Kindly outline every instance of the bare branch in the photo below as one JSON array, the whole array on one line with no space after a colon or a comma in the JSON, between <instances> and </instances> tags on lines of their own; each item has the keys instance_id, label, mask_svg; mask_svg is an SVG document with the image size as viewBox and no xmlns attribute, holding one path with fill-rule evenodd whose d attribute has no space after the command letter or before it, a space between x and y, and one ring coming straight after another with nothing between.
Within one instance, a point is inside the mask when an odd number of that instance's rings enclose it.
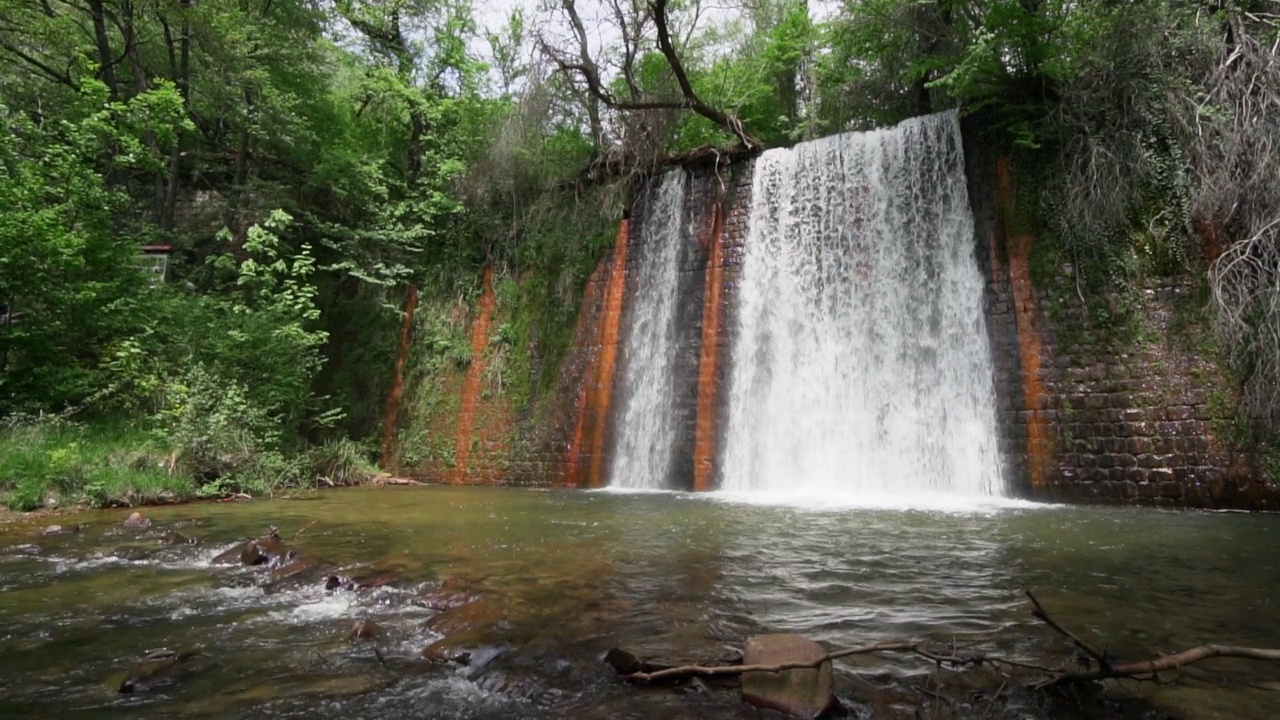
<instances>
[{"instance_id":1,"label":"bare branch","mask_svg":"<svg viewBox=\"0 0 1280 720\"><path fill-rule=\"evenodd\" d=\"M741 143L748 148L761 148L760 140L747 133L741 122L735 115L727 114L704 103L696 94L681 61L672 44L668 26L667 9L668 0L653 0L650 5L657 29L658 45L674 74L689 108L720 126L725 128L738 137Z\"/></svg>"},{"instance_id":2,"label":"bare branch","mask_svg":"<svg viewBox=\"0 0 1280 720\"><path fill-rule=\"evenodd\" d=\"M1026 591L1033 606L1032 614L1097 662L1082 670L1066 670L984 653L963 653L952 644L949 652L937 652L925 641L889 641L831 651L813 660L768 664L714 666L688 665L622 675L623 680L641 684L677 681L691 677L735 676L753 672L776 673L799 669L812 669L841 658L883 652L912 654L942 666L957 668L988 666L1002 666L1048 676L1031 687L1042 689L1063 683L1115 679L1147 680L1164 683L1176 682L1177 678L1161 680L1159 673L1183 668L1213 657L1223 657L1280 662L1280 650L1216 644L1205 645L1139 662L1113 663L1107 655L1053 619L1031 592Z\"/></svg>"}]
</instances>

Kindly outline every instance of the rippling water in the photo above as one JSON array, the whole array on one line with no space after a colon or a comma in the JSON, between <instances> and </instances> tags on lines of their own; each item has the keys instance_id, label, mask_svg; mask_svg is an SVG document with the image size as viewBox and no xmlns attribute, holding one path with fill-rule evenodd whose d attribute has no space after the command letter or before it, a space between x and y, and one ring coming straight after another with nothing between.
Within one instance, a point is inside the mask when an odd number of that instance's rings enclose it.
<instances>
[{"instance_id":1,"label":"rippling water","mask_svg":"<svg viewBox=\"0 0 1280 720\"><path fill-rule=\"evenodd\" d=\"M837 645L916 638L981 642L1001 651L1035 656L1062 646L1030 618L1021 591L1031 587L1059 619L1125 658L1212 642L1280 647L1275 607L1280 584L1280 518L1272 516L1033 506L978 506L925 511L747 504L732 497L463 488L330 491L310 499L152 508L153 529L140 536L118 528L125 511L56 517L56 523L87 523L80 534L45 538L33 520L0 524L0 717L101 716L307 717L331 713L370 718L629 717L755 717L727 695L682 695L621 687L597 661L612 646L677 660L712 660L756 632L796 631ZM1212 660L1190 671L1183 685L1135 690L1159 710L1183 719L1280 717L1280 668ZM398 575L393 587L329 594L317 584L266 594L251 570L210 566L208 560L240 538L260 534L273 523L290 546L346 569L371 563ZM427 627L434 613L416 598L444 578L463 578L496 609L478 640L502 651L485 673L426 663L417 653L440 636ZM113 692L134 659L152 649L198 647L204 652L172 683L131 698ZM853 676L907 678L930 668L904 658L865 657L841 666L841 695L859 700ZM373 617L388 630L376 648L346 641L352 620ZM203 538L199 546L162 546L158 538L170 528Z\"/></svg>"}]
</instances>

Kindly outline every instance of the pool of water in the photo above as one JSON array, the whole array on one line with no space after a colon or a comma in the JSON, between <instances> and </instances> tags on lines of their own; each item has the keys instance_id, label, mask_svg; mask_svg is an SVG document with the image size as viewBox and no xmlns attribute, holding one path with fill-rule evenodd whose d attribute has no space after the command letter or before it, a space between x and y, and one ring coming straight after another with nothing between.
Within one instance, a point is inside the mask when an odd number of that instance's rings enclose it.
<instances>
[{"instance_id":1,"label":"pool of water","mask_svg":"<svg viewBox=\"0 0 1280 720\"><path fill-rule=\"evenodd\" d=\"M9 520L0 531L0 717L306 717L334 713L371 718L579 718L756 717L730 693L634 689L617 681L599 659L610 646L670 660L718 661L754 633L795 631L837 646L929 637L1045 661L1068 656L1064 644L1031 618L1022 591L1030 587L1059 620L1126 660L1211 642L1280 648L1280 516L1037 506L887 509L746 503L730 497L477 488L422 487L331 491L302 498L147 509L152 526L141 533L120 528L127 510ZM1107 692L1140 702L1136 717L1259 719L1280 717L1280 666L1212 659L1189 670L1178 685L1132 685ZM325 590L322 578L265 587L262 570L209 564L211 557L274 524L288 546L325 563L323 575L379 574L395 582L362 590ZM914 712L897 702L860 705L875 688L908 688L932 667L905 657L866 656L838 665L838 692L853 706L885 716ZM441 584L477 598L459 636L493 660L479 668L427 661L420 651L458 629L437 618ZM133 696L115 692L136 659L157 647L201 652L169 679ZM348 640L354 619L373 618L386 632L374 642ZM85 526L76 534L46 537L40 531L51 522ZM160 538L172 530L200 538L198 545L165 545ZM1024 706L1020 718L1050 712Z\"/></svg>"}]
</instances>

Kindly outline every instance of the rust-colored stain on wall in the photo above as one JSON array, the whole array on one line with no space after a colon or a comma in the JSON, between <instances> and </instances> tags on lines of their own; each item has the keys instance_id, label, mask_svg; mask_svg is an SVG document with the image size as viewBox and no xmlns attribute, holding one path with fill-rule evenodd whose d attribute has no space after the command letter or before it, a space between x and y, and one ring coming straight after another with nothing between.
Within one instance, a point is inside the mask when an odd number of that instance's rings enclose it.
<instances>
[{"instance_id":1,"label":"rust-colored stain on wall","mask_svg":"<svg viewBox=\"0 0 1280 720\"><path fill-rule=\"evenodd\" d=\"M705 271L701 341L699 365L694 458L694 491L710 491L715 481L716 424L719 391L718 368L719 342L722 318L721 298L724 279L723 256L721 247L724 211L721 203L715 204L710 239L710 252Z\"/></svg>"},{"instance_id":2,"label":"rust-colored stain on wall","mask_svg":"<svg viewBox=\"0 0 1280 720\"><path fill-rule=\"evenodd\" d=\"M383 435L381 447L380 466L385 470L390 470L393 462L393 447L399 413L404 391L404 372L411 344L412 327L415 311L418 301L418 292L415 286L410 286L405 303L405 314L402 331L402 335L394 368L392 387L384 414Z\"/></svg>"},{"instance_id":3,"label":"rust-colored stain on wall","mask_svg":"<svg viewBox=\"0 0 1280 720\"><path fill-rule=\"evenodd\" d=\"M598 349L588 366L584 375L585 390L581 395L578 406L578 416L569 452L566 482L574 486L594 488L604 486L604 460L608 425L626 285L627 242L629 234L629 221L624 219L620 222L605 290L596 345Z\"/></svg>"},{"instance_id":4,"label":"rust-colored stain on wall","mask_svg":"<svg viewBox=\"0 0 1280 720\"><path fill-rule=\"evenodd\" d=\"M463 383L456 438L455 463L449 475L449 482L456 484L466 481L475 421L481 386L483 380L490 327L496 302L492 281L492 268L486 267L482 277L482 288L477 315L472 324L471 339L471 360Z\"/></svg>"},{"instance_id":5,"label":"rust-colored stain on wall","mask_svg":"<svg viewBox=\"0 0 1280 720\"><path fill-rule=\"evenodd\" d=\"M1043 411L1045 392L1040 376L1042 348L1035 321L1035 293L1030 274L1029 260L1031 236L1017 228L1015 213L1015 196L1007 157L1001 157L997 163L999 209L1002 221L1009 264L1009 271L1019 348L1019 355L1025 410L1029 413L1026 420L1027 436L1027 465L1031 489L1040 490L1045 489L1047 476L1052 463L1052 448ZM993 273L997 268L997 263L993 262Z\"/></svg>"},{"instance_id":6,"label":"rust-colored stain on wall","mask_svg":"<svg viewBox=\"0 0 1280 720\"><path fill-rule=\"evenodd\" d=\"M590 399L590 385L595 382L598 371L598 350L589 357L584 367L574 406L573 427L565 457L564 470L560 478L560 483L574 488L585 484L589 462L583 455L584 446L589 445L586 412ZM581 352L600 339L599 318L606 295L609 263L607 259L599 263L589 279L582 298L574 332L574 349Z\"/></svg>"}]
</instances>

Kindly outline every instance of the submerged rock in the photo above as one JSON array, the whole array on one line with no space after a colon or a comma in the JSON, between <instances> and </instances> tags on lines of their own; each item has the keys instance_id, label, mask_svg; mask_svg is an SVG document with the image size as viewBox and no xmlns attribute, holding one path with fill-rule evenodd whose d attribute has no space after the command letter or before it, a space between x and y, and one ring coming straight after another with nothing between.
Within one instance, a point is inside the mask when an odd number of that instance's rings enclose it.
<instances>
[{"instance_id":1,"label":"submerged rock","mask_svg":"<svg viewBox=\"0 0 1280 720\"><path fill-rule=\"evenodd\" d=\"M42 536L51 536L75 534L79 533L83 526L79 524L64 526L55 524L45 527L41 533Z\"/></svg>"},{"instance_id":2,"label":"submerged rock","mask_svg":"<svg viewBox=\"0 0 1280 720\"><path fill-rule=\"evenodd\" d=\"M145 547L134 545L116 547L112 552L112 556L123 560L136 561L148 559L151 555L153 549Z\"/></svg>"},{"instance_id":3,"label":"submerged rock","mask_svg":"<svg viewBox=\"0 0 1280 720\"><path fill-rule=\"evenodd\" d=\"M172 545L176 545L187 544L192 545L199 544L200 538L192 536L188 536L176 531L169 531L162 539L163 544Z\"/></svg>"},{"instance_id":4,"label":"submerged rock","mask_svg":"<svg viewBox=\"0 0 1280 720\"><path fill-rule=\"evenodd\" d=\"M465 631L487 627L500 626L505 619L505 613L493 600L481 597L465 604L454 607L431 618L427 624L428 629L446 637Z\"/></svg>"},{"instance_id":5,"label":"submerged rock","mask_svg":"<svg viewBox=\"0 0 1280 720\"><path fill-rule=\"evenodd\" d=\"M127 675L118 688L118 692L122 694L130 694L144 690L154 685L162 679L167 677L172 671L198 654L196 650L177 651L167 650L158 650L147 654L131 672Z\"/></svg>"},{"instance_id":6,"label":"submerged rock","mask_svg":"<svg viewBox=\"0 0 1280 720\"><path fill-rule=\"evenodd\" d=\"M450 576L437 585L426 587L420 591L418 601L423 606L436 611L445 612L475 602L480 599L479 595L471 590L471 586L469 582L463 579Z\"/></svg>"},{"instance_id":7,"label":"submerged rock","mask_svg":"<svg viewBox=\"0 0 1280 720\"><path fill-rule=\"evenodd\" d=\"M745 701L756 707L775 710L795 717L808 719L823 717L838 706L833 691L832 664L827 661L812 669L792 669L776 673L762 672L744 673L742 677L742 694ZM777 634L751 637L745 646L743 665L774 665L791 662L815 662L826 654L826 650L818 643L796 634Z\"/></svg>"},{"instance_id":8,"label":"submerged rock","mask_svg":"<svg viewBox=\"0 0 1280 720\"><path fill-rule=\"evenodd\" d=\"M129 517L120 524L124 528L134 530L140 530L148 528L151 524L151 520L140 513L135 511L128 516Z\"/></svg>"}]
</instances>

